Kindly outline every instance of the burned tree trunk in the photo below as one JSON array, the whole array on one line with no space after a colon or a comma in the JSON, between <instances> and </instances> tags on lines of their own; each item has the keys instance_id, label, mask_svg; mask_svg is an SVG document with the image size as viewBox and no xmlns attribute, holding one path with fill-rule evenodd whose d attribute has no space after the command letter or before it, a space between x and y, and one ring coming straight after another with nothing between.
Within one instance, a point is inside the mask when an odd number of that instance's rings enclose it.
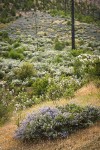
<instances>
[{"instance_id":1,"label":"burned tree trunk","mask_svg":"<svg viewBox=\"0 0 100 150\"><path fill-rule=\"evenodd\" d=\"M75 17L74 13L75 15L74 10L74 0L72 0L71 7L72 11L71 9L72 22L72 49L75 49L75 20L74 15Z\"/></svg>"}]
</instances>

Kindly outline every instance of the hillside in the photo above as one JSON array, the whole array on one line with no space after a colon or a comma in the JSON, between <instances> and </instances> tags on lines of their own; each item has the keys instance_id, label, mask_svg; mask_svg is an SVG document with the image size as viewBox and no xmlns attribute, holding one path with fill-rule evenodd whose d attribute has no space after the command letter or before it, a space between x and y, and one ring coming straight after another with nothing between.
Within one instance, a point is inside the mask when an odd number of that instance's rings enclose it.
<instances>
[{"instance_id":1,"label":"hillside","mask_svg":"<svg viewBox=\"0 0 100 150\"><path fill-rule=\"evenodd\" d=\"M38 10L35 13L33 10L26 12L22 11L20 17L9 23L5 24L0 24L0 93L0 150L42 150L40 149L48 150L93 150L99 150L100 144L100 127L99 129L100 122L96 120L95 116L98 115L97 118L99 118L100 96L100 27L95 24L89 22L91 22L88 17L86 22L81 22L76 19L75 24L75 35L76 49L72 50L71 45L71 19L69 15L65 16L63 11L57 11L49 13L45 12L42 12ZM39 109L44 106L54 107L59 106L64 106L67 104L74 104L79 105L79 112L76 111L74 116L74 112L67 112L71 120L72 119L85 112L83 107L89 106L88 111L90 116L90 120L85 117L85 121L89 120L86 127L89 126L88 128L80 130L74 130L78 132L72 134L66 138L62 139L58 139L49 141L40 141L40 143L36 143L28 142L23 143L22 141L14 139L13 136L17 127L20 123L20 120L23 120L28 113L34 112L38 112ZM94 110L89 112L89 109L92 110L92 106L96 106ZM80 120L79 124L86 126ZM92 117L95 118L92 123L91 119ZM91 115L92 112L94 116ZM76 128L78 128L76 123Z\"/></svg>"},{"instance_id":2,"label":"hillside","mask_svg":"<svg viewBox=\"0 0 100 150\"><path fill-rule=\"evenodd\" d=\"M99 54L100 48L100 31L99 27L91 24L83 23L76 21L76 50L71 50L71 32L70 19L68 16L66 19L58 16L53 17L49 14L37 11L37 14L33 14L32 12L26 14L12 23L1 29L0 55L0 61L1 69L0 73L1 83L0 81L1 87L1 96L8 105L10 100L10 105L13 105L13 98L14 100L14 105L20 107L15 109L21 109L33 105L34 103L38 103L42 101L51 99L53 100L58 99L63 97L66 98L74 96L74 91L81 87L83 85L88 82L89 79L93 76L99 77L100 72L99 68L100 58ZM8 96L2 96L5 92ZM35 15L37 15L37 19L35 21ZM52 94L54 90L56 93ZM29 101L26 99L30 99Z\"/></svg>"},{"instance_id":3,"label":"hillside","mask_svg":"<svg viewBox=\"0 0 100 150\"><path fill-rule=\"evenodd\" d=\"M71 14L71 1L69 0L63 0L65 1L59 0L60 1L52 0L33 0L25 0L21 1L17 0L1 0L0 7L0 22L5 24L13 21L17 19L22 16L21 12L26 12L32 10L38 9L39 10L53 12L60 11L64 13L62 14L68 15L66 14ZM100 1L98 0L95 1L95 2L92 0L86 0L78 1L80 0L75 0L75 15L78 20L82 19L80 20L82 21L86 20L90 22L98 22L100 18Z\"/></svg>"}]
</instances>

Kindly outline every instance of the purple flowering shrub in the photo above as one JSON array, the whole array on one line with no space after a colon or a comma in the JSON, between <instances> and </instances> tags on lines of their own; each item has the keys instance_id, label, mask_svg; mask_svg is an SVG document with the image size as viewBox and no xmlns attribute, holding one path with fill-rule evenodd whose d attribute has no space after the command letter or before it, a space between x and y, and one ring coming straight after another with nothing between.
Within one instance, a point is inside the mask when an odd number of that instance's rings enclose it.
<instances>
[{"instance_id":1,"label":"purple flowering shrub","mask_svg":"<svg viewBox=\"0 0 100 150\"><path fill-rule=\"evenodd\" d=\"M16 131L15 136L15 138L23 140L29 140L48 139L53 139L57 138L66 137L70 134L74 132L79 129L84 128L88 126L98 120L100 120L100 111L98 108L92 107L85 107L83 108L74 104L70 104L62 107L58 107L54 108L48 107L41 108L38 113L33 113L27 116L22 122Z\"/></svg>"}]
</instances>

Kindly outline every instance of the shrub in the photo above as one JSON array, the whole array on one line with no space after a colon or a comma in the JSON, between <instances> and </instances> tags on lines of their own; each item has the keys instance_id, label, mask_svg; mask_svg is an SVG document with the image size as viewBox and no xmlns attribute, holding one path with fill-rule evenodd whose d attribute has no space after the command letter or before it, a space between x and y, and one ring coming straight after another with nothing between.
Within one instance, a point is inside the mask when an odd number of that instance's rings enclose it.
<instances>
[{"instance_id":1,"label":"shrub","mask_svg":"<svg viewBox=\"0 0 100 150\"><path fill-rule=\"evenodd\" d=\"M2 36L2 38L8 38L8 32L4 31L2 31L1 33L0 31L0 36Z\"/></svg>"},{"instance_id":2,"label":"shrub","mask_svg":"<svg viewBox=\"0 0 100 150\"><path fill-rule=\"evenodd\" d=\"M49 84L51 85L48 86L46 97L47 95L47 99L55 100L58 99L62 96L62 93L59 85L53 82Z\"/></svg>"},{"instance_id":3,"label":"shrub","mask_svg":"<svg viewBox=\"0 0 100 150\"><path fill-rule=\"evenodd\" d=\"M5 106L1 100L0 103L0 125L1 125L8 120L9 115L8 111L9 113L9 111L6 105Z\"/></svg>"},{"instance_id":4,"label":"shrub","mask_svg":"<svg viewBox=\"0 0 100 150\"><path fill-rule=\"evenodd\" d=\"M3 79L4 75L5 77L5 72L1 71L0 72L0 79Z\"/></svg>"},{"instance_id":5,"label":"shrub","mask_svg":"<svg viewBox=\"0 0 100 150\"><path fill-rule=\"evenodd\" d=\"M65 46L65 42L60 42L57 38L55 41L54 49L57 50L62 50Z\"/></svg>"},{"instance_id":6,"label":"shrub","mask_svg":"<svg viewBox=\"0 0 100 150\"><path fill-rule=\"evenodd\" d=\"M86 72L88 73L88 78L92 80L98 88L99 86L100 88L100 60L98 59L95 60L95 61L90 64L90 63L87 64L87 68Z\"/></svg>"},{"instance_id":7,"label":"shrub","mask_svg":"<svg viewBox=\"0 0 100 150\"><path fill-rule=\"evenodd\" d=\"M100 120L100 111L98 108L92 107L85 107L83 108L74 104L70 104L63 107L54 108L46 107L40 109L38 113L33 113L27 116L20 124L15 134L15 138L25 140L30 140L49 139L54 139L60 137L66 137L70 134L74 132L79 129L84 128L88 126L98 120Z\"/></svg>"},{"instance_id":8,"label":"shrub","mask_svg":"<svg viewBox=\"0 0 100 150\"><path fill-rule=\"evenodd\" d=\"M76 61L75 59L74 68L74 74L77 75L78 78L82 76L81 70L82 64L82 63L78 58Z\"/></svg>"},{"instance_id":9,"label":"shrub","mask_svg":"<svg viewBox=\"0 0 100 150\"><path fill-rule=\"evenodd\" d=\"M17 110L21 110L27 108L27 107L31 107L34 103L33 99L31 99L30 94L27 92L19 92L18 96L16 96L15 101L15 106Z\"/></svg>"},{"instance_id":10,"label":"shrub","mask_svg":"<svg viewBox=\"0 0 100 150\"><path fill-rule=\"evenodd\" d=\"M90 16L86 16L84 17L83 18L83 22L90 23L94 21L92 17Z\"/></svg>"},{"instance_id":11,"label":"shrub","mask_svg":"<svg viewBox=\"0 0 100 150\"><path fill-rule=\"evenodd\" d=\"M67 25L70 25L71 27L71 21L69 21L68 20Z\"/></svg>"},{"instance_id":12,"label":"shrub","mask_svg":"<svg viewBox=\"0 0 100 150\"><path fill-rule=\"evenodd\" d=\"M68 104L62 107L63 106L56 107L63 113L67 111L71 113L81 113L84 109L84 108L79 106L75 104Z\"/></svg>"},{"instance_id":13,"label":"shrub","mask_svg":"<svg viewBox=\"0 0 100 150\"><path fill-rule=\"evenodd\" d=\"M32 76L36 75L36 70L34 68L33 64L32 64L28 62L24 62L26 63L22 63L24 64L19 68L14 71L16 76L20 79L23 80L26 78L30 78Z\"/></svg>"},{"instance_id":14,"label":"shrub","mask_svg":"<svg viewBox=\"0 0 100 150\"><path fill-rule=\"evenodd\" d=\"M14 16L16 15L16 10L13 6L11 10L11 15Z\"/></svg>"},{"instance_id":15,"label":"shrub","mask_svg":"<svg viewBox=\"0 0 100 150\"><path fill-rule=\"evenodd\" d=\"M16 42L15 42L13 46L15 48L16 48L20 46L20 43Z\"/></svg>"},{"instance_id":16,"label":"shrub","mask_svg":"<svg viewBox=\"0 0 100 150\"><path fill-rule=\"evenodd\" d=\"M50 13L53 17L57 15L58 13L58 11L56 10L51 10Z\"/></svg>"},{"instance_id":17,"label":"shrub","mask_svg":"<svg viewBox=\"0 0 100 150\"><path fill-rule=\"evenodd\" d=\"M17 51L13 50L11 50L8 55L8 57L12 58L13 59L18 59L23 60L24 59L24 55L21 53Z\"/></svg>"},{"instance_id":18,"label":"shrub","mask_svg":"<svg viewBox=\"0 0 100 150\"><path fill-rule=\"evenodd\" d=\"M88 15L85 16L80 14L76 14L76 18L80 21L88 23L94 22L94 20L92 16L86 16Z\"/></svg>"},{"instance_id":19,"label":"shrub","mask_svg":"<svg viewBox=\"0 0 100 150\"><path fill-rule=\"evenodd\" d=\"M57 55L54 60L55 63L60 63L64 60L63 59L62 55Z\"/></svg>"},{"instance_id":20,"label":"shrub","mask_svg":"<svg viewBox=\"0 0 100 150\"><path fill-rule=\"evenodd\" d=\"M48 84L48 78L46 77L42 77L44 78L37 78L34 82L32 86L33 88L33 93L38 96L42 95L46 93L49 82Z\"/></svg>"},{"instance_id":21,"label":"shrub","mask_svg":"<svg viewBox=\"0 0 100 150\"><path fill-rule=\"evenodd\" d=\"M66 89L63 95L65 98L72 98L74 95L74 89L69 87L70 88Z\"/></svg>"},{"instance_id":22,"label":"shrub","mask_svg":"<svg viewBox=\"0 0 100 150\"><path fill-rule=\"evenodd\" d=\"M72 50L71 53L74 57L79 56L79 55L84 53L84 51L82 50Z\"/></svg>"},{"instance_id":23,"label":"shrub","mask_svg":"<svg viewBox=\"0 0 100 150\"><path fill-rule=\"evenodd\" d=\"M96 77L100 78L100 60L99 59L95 60L92 64L92 65L89 70L89 73L91 76L96 78Z\"/></svg>"},{"instance_id":24,"label":"shrub","mask_svg":"<svg viewBox=\"0 0 100 150\"><path fill-rule=\"evenodd\" d=\"M24 50L25 52L25 47L20 47L16 48L16 51L21 54L23 54Z\"/></svg>"}]
</instances>

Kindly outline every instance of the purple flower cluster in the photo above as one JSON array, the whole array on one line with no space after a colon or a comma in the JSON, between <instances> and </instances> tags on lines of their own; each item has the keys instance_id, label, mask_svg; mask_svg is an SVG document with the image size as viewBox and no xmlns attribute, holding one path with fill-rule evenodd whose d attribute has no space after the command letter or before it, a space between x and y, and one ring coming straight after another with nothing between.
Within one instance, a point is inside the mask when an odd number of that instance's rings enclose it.
<instances>
[{"instance_id":1,"label":"purple flower cluster","mask_svg":"<svg viewBox=\"0 0 100 150\"><path fill-rule=\"evenodd\" d=\"M43 115L46 114L44 115L48 115L51 116L54 120L54 117L61 113L59 109L56 108L44 107L40 109L40 113Z\"/></svg>"},{"instance_id":2,"label":"purple flower cluster","mask_svg":"<svg viewBox=\"0 0 100 150\"><path fill-rule=\"evenodd\" d=\"M81 108L81 107L74 104L70 104L63 107L54 108L48 107L44 107L39 110L39 112L30 114L26 117L20 125L15 134L15 138L24 140L25 139L29 140L46 139L52 139L60 137L67 137L70 133L74 132L79 129L86 127L91 123L93 123L98 120L100 120L100 110L96 108L92 107L87 107Z\"/></svg>"}]
</instances>

